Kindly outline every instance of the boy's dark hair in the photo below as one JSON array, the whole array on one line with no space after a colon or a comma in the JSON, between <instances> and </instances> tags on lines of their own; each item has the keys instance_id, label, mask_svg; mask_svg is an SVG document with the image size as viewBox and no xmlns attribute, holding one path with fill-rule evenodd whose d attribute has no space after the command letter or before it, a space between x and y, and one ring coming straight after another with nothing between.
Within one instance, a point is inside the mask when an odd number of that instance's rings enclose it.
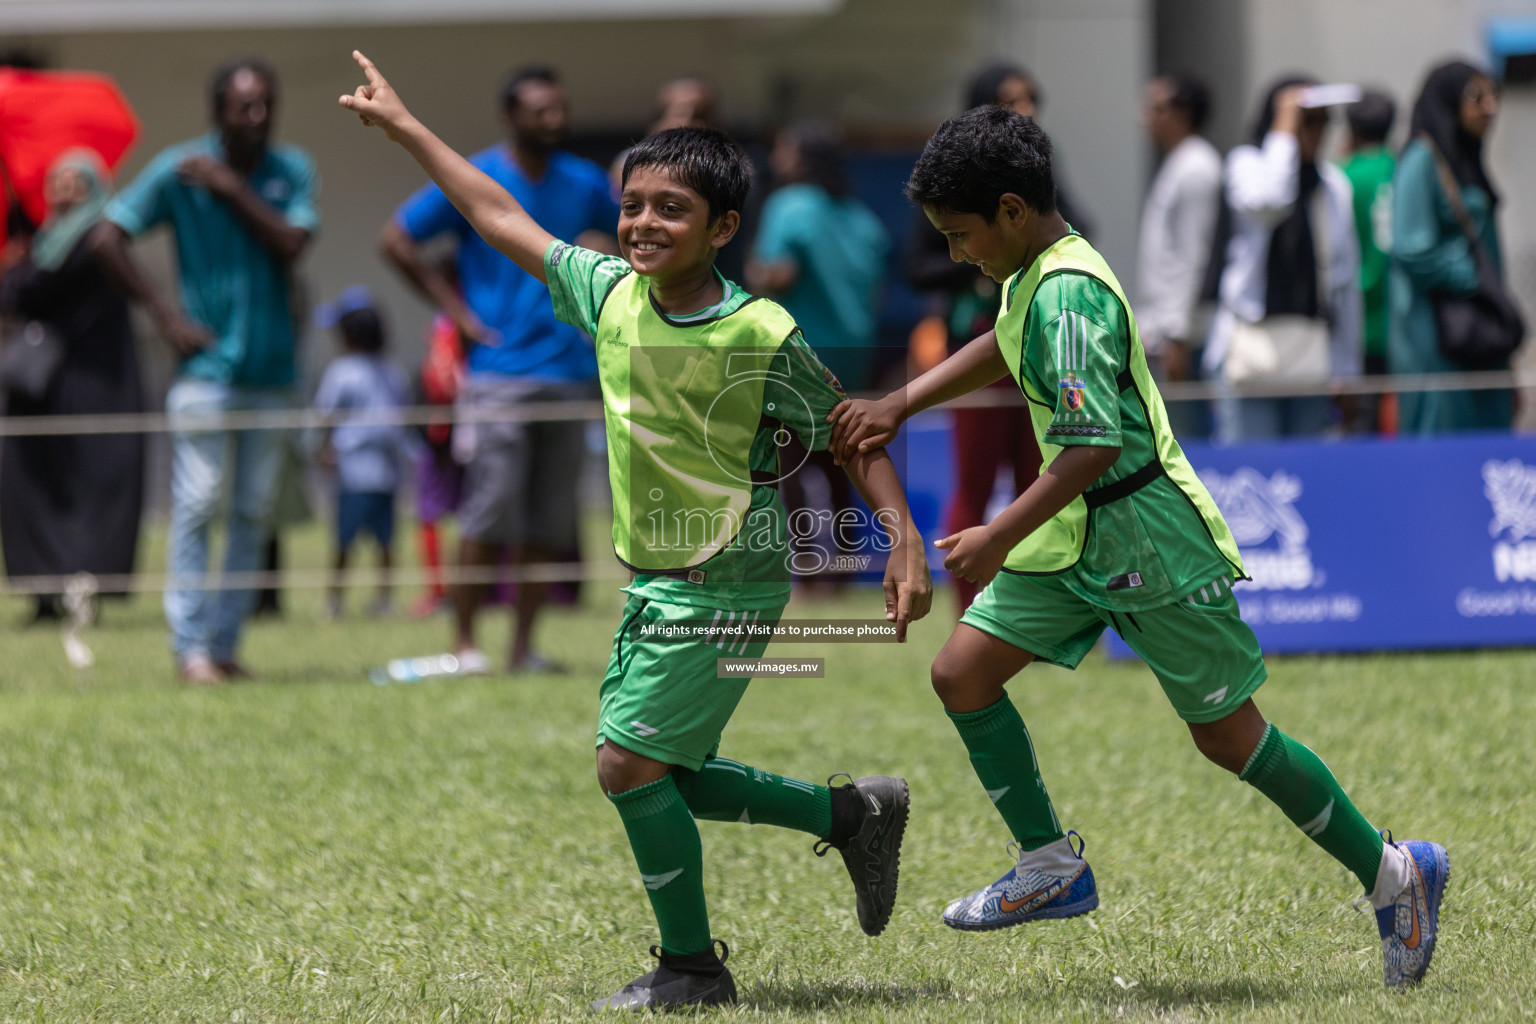
<instances>
[{"instance_id":1,"label":"boy's dark hair","mask_svg":"<svg viewBox=\"0 0 1536 1024\"><path fill-rule=\"evenodd\" d=\"M350 311L342 315L337 322L337 328L340 333L344 347L350 351L372 354L380 353L385 348L385 334L382 319L377 310L371 306Z\"/></svg>"},{"instance_id":2,"label":"boy's dark hair","mask_svg":"<svg viewBox=\"0 0 1536 1024\"><path fill-rule=\"evenodd\" d=\"M509 111L516 108L519 104L518 92L522 84L532 81L552 86L560 84L559 74L552 68L547 66L530 66L513 71L504 81L499 93L502 110Z\"/></svg>"},{"instance_id":3,"label":"boy's dark hair","mask_svg":"<svg viewBox=\"0 0 1536 1024\"><path fill-rule=\"evenodd\" d=\"M209 79L209 93L212 115L215 122L220 120L232 80L240 71L251 71L264 80L268 88L270 106L275 106L277 102L278 87L276 73L268 62L256 57L239 57L222 64L214 70Z\"/></svg>"},{"instance_id":4,"label":"boy's dark hair","mask_svg":"<svg viewBox=\"0 0 1536 1024\"><path fill-rule=\"evenodd\" d=\"M1175 72L1159 76L1167 86L1169 92L1168 101L1171 108L1185 112L1192 131L1199 132L1206 123L1210 108L1210 97L1208 88L1200 78L1188 73Z\"/></svg>"},{"instance_id":5,"label":"boy's dark hair","mask_svg":"<svg viewBox=\"0 0 1536 1024\"><path fill-rule=\"evenodd\" d=\"M1007 109L994 106L974 109L944 122L926 144L910 176L905 190L908 198L919 205L955 213L981 215L989 224L995 220L1002 195L1011 193L1020 197L1031 209L1045 214L1056 210L1056 189L1051 171L1051 140L1034 120Z\"/></svg>"},{"instance_id":6,"label":"boy's dark hair","mask_svg":"<svg viewBox=\"0 0 1536 1024\"><path fill-rule=\"evenodd\" d=\"M1384 144L1387 140L1396 117L1396 105L1392 98L1381 91L1366 90L1360 100L1346 107L1346 117L1356 144Z\"/></svg>"},{"instance_id":7,"label":"boy's dark hair","mask_svg":"<svg viewBox=\"0 0 1536 1024\"><path fill-rule=\"evenodd\" d=\"M653 168L666 172L678 182L702 196L708 204L710 222L715 221L729 211L741 211L752 183L752 166L744 150L724 132L714 128L677 127L652 134L631 148L625 158L620 186L626 185L632 173L640 168Z\"/></svg>"}]
</instances>

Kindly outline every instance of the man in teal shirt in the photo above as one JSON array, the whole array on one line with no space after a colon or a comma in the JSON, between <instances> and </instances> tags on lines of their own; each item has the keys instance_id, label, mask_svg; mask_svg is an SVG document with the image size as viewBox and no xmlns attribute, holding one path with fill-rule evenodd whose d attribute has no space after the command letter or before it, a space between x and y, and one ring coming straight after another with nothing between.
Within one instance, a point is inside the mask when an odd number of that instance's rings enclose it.
<instances>
[{"instance_id":1,"label":"man in teal shirt","mask_svg":"<svg viewBox=\"0 0 1536 1024\"><path fill-rule=\"evenodd\" d=\"M1364 365L1366 374L1386 374L1389 254L1391 246L1391 186L1396 167L1396 157L1386 143L1397 112L1393 100L1382 92L1366 91L1360 100L1345 109L1350 129L1349 155L1341 166L1352 187L1355 228L1360 250L1360 282L1364 311ZM1364 433L1377 431L1381 395L1362 396L1351 426Z\"/></svg>"},{"instance_id":2,"label":"man in teal shirt","mask_svg":"<svg viewBox=\"0 0 1536 1024\"><path fill-rule=\"evenodd\" d=\"M807 123L781 132L769 159L780 185L764 203L759 231L747 269L747 282L754 293L777 299L794 317L822 359L848 390L863 390L873 385L869 375L878 322L878 304L891 239L877 215L848 189L841 146L829 128Z\"/></svg>"},{"instance_id":3,"label":"man in teal shirt","mask_svg":"<svg viewBox=\"0 0 1536 1024\"><path fill-rule=\"evenodd\" d=\"M311 158L295 147L269 143L276 92L275 74L262 62L243 60L218 69L211 82L214 130L161 152L114 201L93 238L93 247L129 295L146 306L181 363L166 399L170 416L205 416L285 407L295 378L294 321L289 282L293 264L318 229L318 179ZM253 572L261 568L264 533L281 461L280 434L272 431L173 433L172 504L168 548L169 571L174 578L201 577L207 572L209 526L228 478L231 495L224 572ZM253 592L245 590L206 591L173 585L166 590L165 605L179 675L187 684L206 685L247 674L235 658L241 624L251 609ZM128 241L162 224L171 226L176 245L178 287L175 299L148 285L129 254Z\"/></svg>"},{"instance_id":4,"label":"man in teal shirt","mask_svg":"<svg viewBox=\"0 0 1536 1024\"><path fill-rule=\"evenodd\" d=\"M871 388L880 292L891 241L877 214L848 190L841 143L832 127L807 122L780 132L769 160L780 186L764 202L759 230L747 268L747 282L754 292L778 299L798 323L823 362L849 391ZM804 473L790 474L782 483L783 496L793 521L804 522L808 512L843 522L855 505L850 482L827 451L807 451L793 438L782 453L789 463L813 469L826 481L830 508L812 510ZM813 567L842 563L852 552L840 530L827 530L825 537L805 537L810 558L796 569L805 577ZM823 572L821 582L835 585L846 580L841 572Z\"/></svg>"}]
</instances>

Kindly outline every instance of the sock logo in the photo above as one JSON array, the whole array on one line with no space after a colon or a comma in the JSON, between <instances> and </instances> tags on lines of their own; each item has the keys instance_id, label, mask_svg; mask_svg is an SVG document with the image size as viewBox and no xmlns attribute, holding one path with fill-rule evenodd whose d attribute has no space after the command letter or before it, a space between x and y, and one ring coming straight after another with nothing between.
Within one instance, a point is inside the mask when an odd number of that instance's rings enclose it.
<instances>
[{"instance_id":1,"label":"sock logo","mask_svg":"<svg viewBox=\"0 0 1536 1024\"><path fill-rule=\"evenodd\" d=\"M1319 815L1315 818L1301 826L1302 831L1310 837L1314 838L1327 828L1331 820L1331 816L1335 801L1331 797L1327 804Z\"/></svg>"},{"instance_id":2,"label":"sock logo","mask_svg":"<svg viewBox=\"0 0 1536 1024\"><path fill-rule=\"evenodd\" d=\"M680 868L669 872L653 875L641 873L641 878L646 889L655 891L663 887L681 875L684 869Z\"/></svg>"},{"instance_id":3,"label":"sock logo","mask_svg":"<svg viewBox=\"0 0 1536 1024\"><path fill-rule=\"evenodd\" d=\"M990 800L995 804L1010 790L1011 786L1005 786L998 789L987 789L986 792Z\"/></svg>"}]
</instances>

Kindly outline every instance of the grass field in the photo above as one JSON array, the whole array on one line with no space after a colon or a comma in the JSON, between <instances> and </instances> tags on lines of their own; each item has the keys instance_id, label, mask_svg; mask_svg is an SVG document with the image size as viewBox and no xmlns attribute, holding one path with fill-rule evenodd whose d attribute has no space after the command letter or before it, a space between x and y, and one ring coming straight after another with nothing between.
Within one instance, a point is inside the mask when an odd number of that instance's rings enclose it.
<instances>
[{"instance_id":1,"label":"grass field","mask_svg":"<svg viewBox=\"0 0 1536 1024\"><path fill-rule=\"evenodd\" d=\"M493 1021L583 1018L586 1004L647 969L655 930L616 815L595 786L590 745L596 692L621 599L610 585L592 586L584 608L551 616L545 647L576 670L567 678L504 677L376 688L364 671L389 657L441 648L448 624L405 619L317 622L318 593L291 594L288 620L252 627L246 653L261 682L190 692L173 684L156 600L110 606L91 638L99 663L84 675L67 668L54 629L19 629L20 601L0 603L0 1020L12 1021ZM952 932L938 920L943 904L1006 869L1005 835L925 681L928 662L949 629L947 593L937 615L916 628L910 646L828 646L828 679L756 682L725 737L729 757L818 781L835 771L905 774L914 794L898 909L884 937L863 937L841 863L811 856L809 838L760 827L702 824L715 933L729 942L743 1003L726 1017L790 1020L1502 1021L1536 1018L1536 759L1536 655L1520 652L1275 661L1260 707L1324 756L1369 817L1403 837L1433 837L1449 847L1454 868L1431 978L1413 993L1384 993L1374 920L1350 908L1358 887L1255 792L1201 761L1146 670L1093 659L1076 674L1033 668L1011 690L1033 733L1063 821L1086 837L1104 904L1093 916L979 936ZM796 609L796 615L868 616L876 598L867 592ZM490 650L502 650L505 615L494 615Z\"/></svg>"}]
</instances>

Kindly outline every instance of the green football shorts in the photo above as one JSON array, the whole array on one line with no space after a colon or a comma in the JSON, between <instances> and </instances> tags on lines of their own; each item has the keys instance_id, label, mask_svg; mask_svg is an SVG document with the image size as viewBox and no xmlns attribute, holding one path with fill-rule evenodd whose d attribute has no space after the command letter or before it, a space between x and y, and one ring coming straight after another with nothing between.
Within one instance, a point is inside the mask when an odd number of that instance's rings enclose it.
<instances>
[{"instance_id":1,"label":"green football shorts","mask_svg":"<svg viewBox=\"0 0 1536 1024\"><path fill-rule=\"evenodd\" d=\"M1256 637L1241 617L1229 580L1223 577L1172 604L1136 612L1115 611L1090 604L1067 589L1059 576L1031 576L1002 572L986 587L962 616L961 622L1031 653L1044 662L1075 670L1108 625L1150 666L1178 715L1188 723L1219 721L1240 707L1266 679L1267 673Z\"/></svg>"},{"instance_id":2,"label":"green football shorts","mask_svg":"<svg viewBox=\"0 0 1536 1024\"><path fill-rule=\"evenodd\" d=\"M717 678L717 661L722 657L760 658L769 640L730 636L685 642L647 638L644 629L674 623L716 623L726 629L744 622L771 628L778 622L783 606L757 611L714 610L629 596L600 691L600 714L595 745L607 742L661 762L697 770L718 748L720 737L751 680L743 678Z\"/></svg>"}]
</instances>

